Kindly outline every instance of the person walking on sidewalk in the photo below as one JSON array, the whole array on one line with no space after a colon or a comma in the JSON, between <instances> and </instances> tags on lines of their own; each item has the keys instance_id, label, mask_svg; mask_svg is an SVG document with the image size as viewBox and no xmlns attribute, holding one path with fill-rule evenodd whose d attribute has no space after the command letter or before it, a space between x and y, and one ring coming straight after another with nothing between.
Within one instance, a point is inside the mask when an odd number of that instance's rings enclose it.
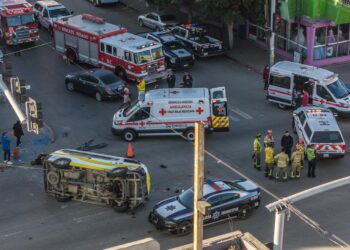
<instances>
[{"instance_id":1,"label":"person walking on sidewalk","mask_svg":"<svg viewBox=\"0 0 350 250\"><path fill-rule=\"evenodd\" d=\"M282 137L281 142L281 146L285 151L286 154L287 152L288 157L291 158L291 151L293 147L294 141L293 143L293 138L289 133L288 131L285 131L285 133Z\"/></svg>"},{"instance_id":2,"label":"person walking on sidewalk","mask_svg":"<svg viewBox=\"0 0 350 250\"><path fill-rule=\"evenodd\" d=\"M172 69L169 69L167 77L168 88L174 88L175 86L176 80L176 76L173 71Z\"/></svg>"},{"instance_id":3,"label":"person walking on sidewalk","mask_svg":"<svg viewBox=\"0 0 350 250\"><path fill-rule=\"evenodd\" d=\"M292 179L296 178L299 179L300 177L301 167L303 164L304 156L304 152L301 151L300 148L299 144L297 144L296 148L291 157L291 163L292 167L290 177Z\"/></svg>"},{"instance_id":4,"label":"person walking on sidewalk","mask_svg":"<svg viewBox=\"0 0 350 250\"><path fill-rule=\"evenodd\" d=\"M316 178L315 172L316 166L316 150L314 145L308 145L307 151L308 169L308 177Z\"/></svg>"},{"instance_id":5,"label":"person walking on sidewalk","mask_svg":"<svg viewBox=\"0 0 350 250\"><path fill-rule=\"evenodd\" d=\"M138 100L143 101L145 98L146 83L145 83L144 79L139 79L139 78L135 81L137 81L138 95Z\"/></svg>"},{"instance_id":6,"label":"person walking on sidewalk","mask_svg":"<svg viewBox=\"0 0 350 250\"><path fill-rule=\"evenodd\" d=\"M21 144L21 137L24 135L22 127L20 121L17 121L13 126L13 133L14 135L17 139L16 143L16 147L20 146Z\"/></svg>"},{"instance_id":7,"label":"person walking on sidewalk","mask_svg":"<svg viewBox=\"0 0 350 250\"><path fill-rule=\"evenodd\" d=\"M278 154L274 157L275 162L277 163L277 168L275 177L277 181L278 180L280 179L280 175L283 174L283 180L286 181L288 177L287 171L287 167L289 162L289 158L287 154L285 149L282 149L282 152Z\"/></svg>"},{"instance_id":8,"label":"person walking on sidewalk","mask_svg":"<svg viewBox=\"0 0 350 250\"><path fill-rule=\"evenodd\" d=\"M267 133L265 137L264 138L264 147L267 147L270 143L270 145L273 149L274 145L275 142L274 139L272 132L272 130L267 130Z\"/></svg>"},{"instance_id":9,"label":"person walking on sidewalk","mask_svg":"<svg viewBox=\"0 0 350 250\"><path fill-rule=\"evenodd\" d=\"M274 150L272 146L272 143L270 143L266 145L268 146L266 147L265 148L265 177L268 177L273 178L274 159Z\"/></svg>"},{"instance_id":10,"label":"person walking on sidewalk","mask_svg":"<svg viewBox=\"0 0 350 250\"><path fill-rule=\"evenodd\" d=\"M7 136L7 132L3 132L2 135L1 139L3 151L4 153L4 162L8 164L12 164L11 159L11 153L10 146L11 142L9 138Z\"/></svg>"},{"instance_id":11,"label":"person walking on sidewalk","mask_svg":"<svg viewBox=\"0 0 350 250\"><path fill-rule=\"evenodd\" d=\"M259 134L258 133L255 137L253 144L253 153L254 167L258 170L260 171L261 169L260 163L261 159L261 142L260 144L261 135Z\"/></svg>"}]
</instances>

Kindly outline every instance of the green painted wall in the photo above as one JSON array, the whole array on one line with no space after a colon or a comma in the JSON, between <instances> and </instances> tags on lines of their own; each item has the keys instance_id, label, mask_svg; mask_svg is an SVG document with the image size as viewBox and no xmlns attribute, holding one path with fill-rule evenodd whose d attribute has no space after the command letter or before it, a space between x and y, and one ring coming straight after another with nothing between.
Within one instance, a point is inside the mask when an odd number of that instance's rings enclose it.
<instances>
[{"instance_id":1,"label":"green painted wall","mask_svg":"<svg viewBox=\"0 0 350 250\"><path fill-rule=\"evenodd\" d=\"M288 20L292 18L297 17L297 11L299 7L302 18L303 17L308 17L311 19L316 21L321 20L329 20L333 21L337 24L350 23L350 6L344 6L341 4L341 0L278 0L281 4L281 9L280 7L282 18Z\"/></svg>"}]
</instances>

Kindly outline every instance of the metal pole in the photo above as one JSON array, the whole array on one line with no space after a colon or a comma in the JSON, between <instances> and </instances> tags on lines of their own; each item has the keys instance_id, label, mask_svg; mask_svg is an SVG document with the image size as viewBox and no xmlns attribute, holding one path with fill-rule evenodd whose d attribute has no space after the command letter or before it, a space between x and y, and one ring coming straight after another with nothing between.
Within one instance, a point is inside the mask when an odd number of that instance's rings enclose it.
<instances>
[{"instance_id":1,"label":"metal pole","mask_svg":"<svg viewBox=\"0 0 350 250\"><path fill-rule=\"evenodd\" d=\"M270 67L274 64L275 54L275 35L273 27L274 21L275 20L273 20L276 7L276 0L271 0L271 4L270 19L270 26L271 34L269 44L270 48L270 52L269 63Z\"/></svg>"},{"instance_id":2,"label":"metal pole","mask_svg":"<svg viewBox=\"0 0 350 250\"><path fill-rule=\"evenodd\" d=\"M203 215L200 210L199 204L203 197L204 173L204 125L201 123L195 123L195 139L194 148L195 146L194 153L195 153L194 160L194 225L193 244L194 250L202 250L203 232Z\"/></svg>"},{"instance_id":3,"label":"metal pole","mask_svg":"<svg viewBox=\"0 0 350 250\"><path fill-rule=\"evenodd\" d=\"M20 107L15 100L11 94L9 90L3 80L2 75L0 75L0 89L3 90L4 93L11 105L15 112L21 123L25 123L26 121L26 117L23 113Z\"/></svg>"},{"instance_id":4,"label":"metal pole","mask_svg":"<svg viewBox=\"0 0 350 250\"><path fill-rule=\"evenodd\" d=\"M283 242L284 228L285 214L286 210L282 209L284 210L276 210L275 215L275 227L273 245L273 250L282 250L283 248Z\"/></svg>"}]
</instances>

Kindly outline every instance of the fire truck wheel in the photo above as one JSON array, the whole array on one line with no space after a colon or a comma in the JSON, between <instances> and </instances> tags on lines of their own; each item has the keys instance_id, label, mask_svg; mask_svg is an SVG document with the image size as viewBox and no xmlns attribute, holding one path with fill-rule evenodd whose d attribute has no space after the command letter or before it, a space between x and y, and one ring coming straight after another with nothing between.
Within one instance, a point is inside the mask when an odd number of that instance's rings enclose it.
<instances>
[{"instance_id":1,"label":"fire truck wheel","mask_svg":"<svg viewBox=\"0 0 350 250\"><path fill-rule=\"evenodd\" d=\"M75 90L74 85L72 82L67 82L66 84L66 88L67 90L72 92L73 91Z\"/></svg>"},{"instance_id":2,"label":"fire truck wheel","mask_svg":"<svg viewBox=\"0 0 350 250\"><path fill-rule=\"evenodd\" d=\"M68 49L66 52L66 56L69 62L73 64L76 63L77 59L76 54L72 49Z\"/></svg>"},{"instance_id":3,"label":"fire truck wheel","mask_svg":"<svg viewBox=\"0 0 350 250\"><path fill-rule=\"evenodd\" d=\"M192 129L187 129L183 134L188 141L194 141L194 130Z\"/></svg>"},{"instance_id":4,"label":"fire truck wheel","mask_svg":"<svg viewBox=\"0 0 350 250\"><path fill-rule=\"evenodd\" d=\"M127 75L125 70L121 67L117 67L115 70L115 74L120 78L125 81L126 79L127 81Z\"/></svg>"},{"instance_id":5,"label":"fire truck wheel","mask_svg":"<svg viewBox=\"0 0 350 250\"><path fill-rule=\"evenodd\" d=\"M139 21L139 26L142 27L144 26L143 20L141 18Z\"/></svg>"},{"instance_id":6,"label":"fire truck wheel","mask_svg":"<svg viewBox=\"0 0 350 250\"><path fill-rule=\"evenodd\" d=\"M286 109L286 105L284 104L278 103L278 107L281 109Z\"/></svg>"},{"instance_id":7,"label":"fire truck wheel","mask_svg":"<svg viewBox=\"0 0 350 250\"><path fill-rule=\"evenodd\" d=\"M97 92L96 91L95 96L96 101L101 102L103 98L102 97L101 93Z\"/></svg>"},{"instance_id":8,"label":"fire truck wheel","mask_svg":"<svg viewBox=\"0 0 350 250\"><path fill-rule=\"evenodd\" d=\"M123 139L128 142L134 141L136 139L137 135L135 131L131 129L126 129L125 131L124 129L123 135Z\"/></svg>"}]
</instances>

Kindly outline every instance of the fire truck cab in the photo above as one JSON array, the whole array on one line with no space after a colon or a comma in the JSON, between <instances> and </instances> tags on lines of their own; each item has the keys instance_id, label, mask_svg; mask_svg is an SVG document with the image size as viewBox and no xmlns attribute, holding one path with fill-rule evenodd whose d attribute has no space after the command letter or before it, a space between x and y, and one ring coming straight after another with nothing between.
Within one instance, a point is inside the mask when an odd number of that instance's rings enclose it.
<instances>
[{"instance_id":1,"label":"fire truck cab","mask_svg":"<svg viewBox=\"0 0 350 250\"><path fill-rule=\"evenodd\" d=\"M34 11L31 4L24 0L0 0L0 15L1 19L0 28L2 38L5 40L6 44L11 45L13 44L13 34L15 34L17 38L18 44L26 43L35 42L39 40L39 36L38 29L36 21L35 23Z\"/></svg>"},{"instance_id":2,"label":"fire truck cab","mask_svg":"<svg viewBox=\"0 0 350 250\"><path fill-rule=\"evenodd\" d=\"M110 70L114 72L123 79L135 80L138 78L144 78L147 84L166 77L165 64L165 59L163 54L162 45L150 40L128 33L126 29L114 24L107 23L101 18L88 14L82 14L58 20L54 22L54 28L55 46L58 51L65 53L69 61L74 62L82 62Z\"/></svg>"}]
</instances>

